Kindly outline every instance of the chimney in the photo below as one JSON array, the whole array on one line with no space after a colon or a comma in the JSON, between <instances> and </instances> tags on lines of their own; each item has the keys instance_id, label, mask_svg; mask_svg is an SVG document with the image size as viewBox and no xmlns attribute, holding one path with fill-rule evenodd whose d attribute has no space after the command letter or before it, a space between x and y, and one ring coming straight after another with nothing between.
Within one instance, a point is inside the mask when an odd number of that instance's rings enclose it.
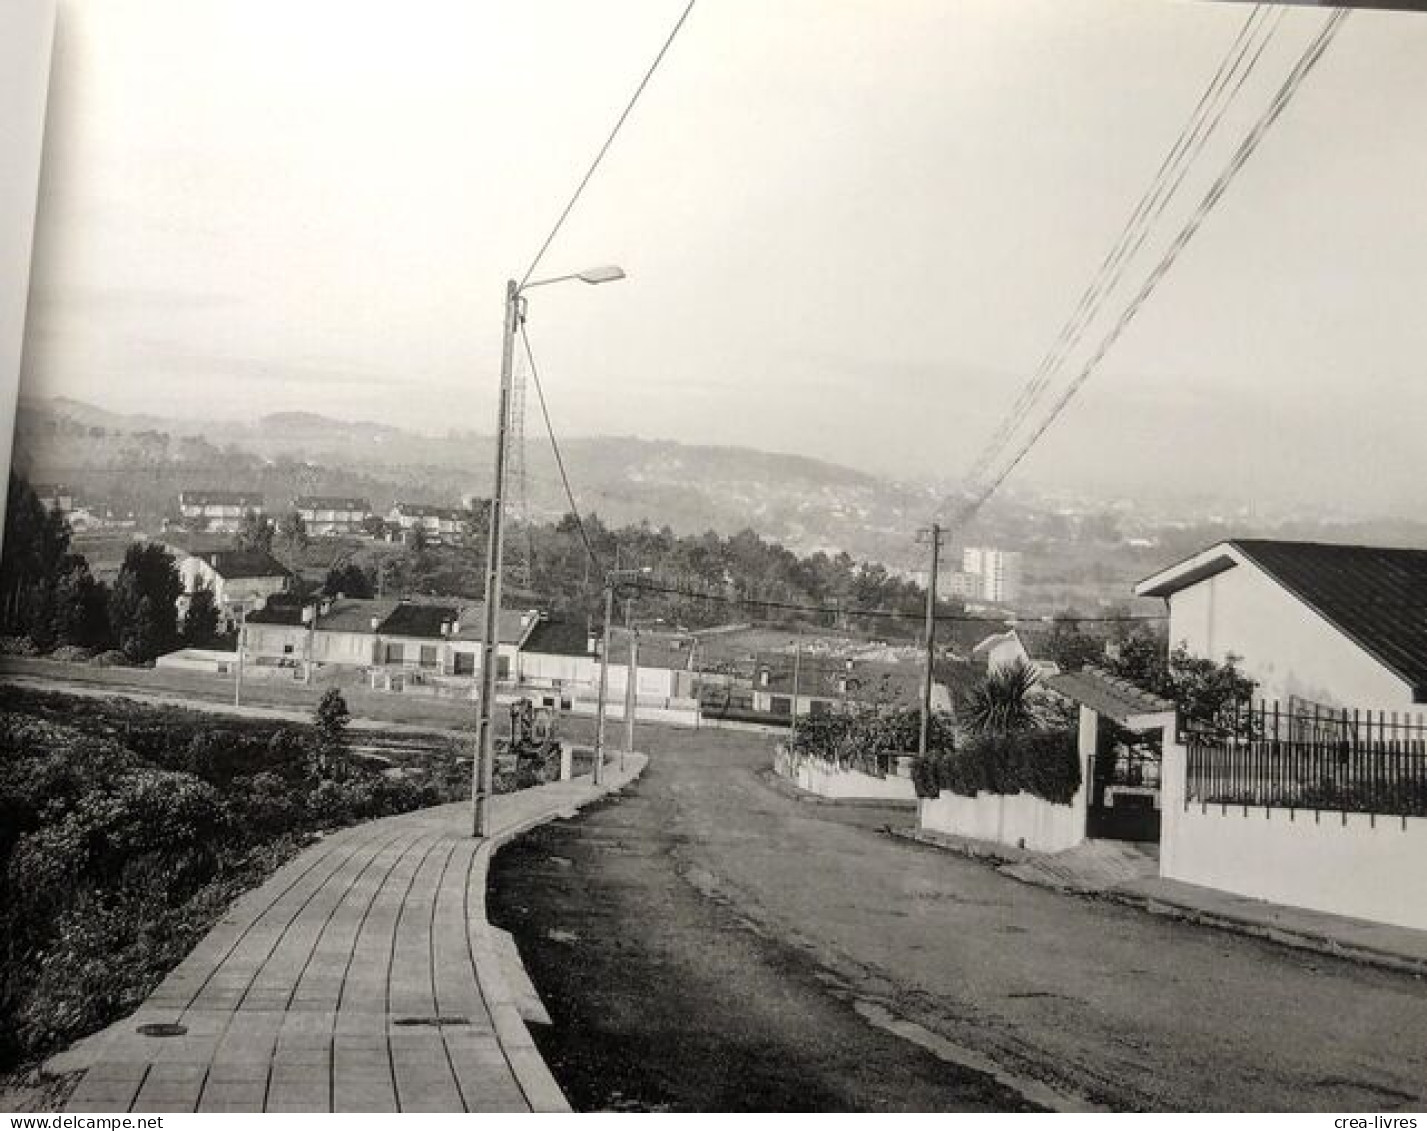
<instances>
[{"instance_id":1,"label":"chimney","mask_svg":"<svg viewBox=\"0 0 1427 1131\"><path fill-rule=\"evenodd\" d=\"M440 634L444 637L449 637L451 629L451 623L443 620L440 625Z\"/></svg>"},{"instance_id":2,"label":"chimney","mask_svg":"<svg viewBox=\"0 0 1427 1131\"><path fill-rule=\"evenodd\" d=\"M460 634L461 630L461 623L459 619L452 622L451 631L451 635L456 636Z\"/></svg>"},{"instance_id":3,"label":"chimney","mask_svg":"<svg viewBox=\"0 0 1427 1131\"><path fill-rule=\"evenodd\" d=\"M376 616L372 616L370 619L370 627L372 632L377 632L380 622L380 618Z\"/></svg>"}]
</instances>

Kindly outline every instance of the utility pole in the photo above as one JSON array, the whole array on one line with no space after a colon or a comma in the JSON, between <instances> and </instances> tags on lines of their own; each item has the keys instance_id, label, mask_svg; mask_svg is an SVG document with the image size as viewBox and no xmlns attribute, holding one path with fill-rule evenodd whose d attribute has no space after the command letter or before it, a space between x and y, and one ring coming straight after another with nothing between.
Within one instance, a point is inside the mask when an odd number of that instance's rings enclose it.
<instances>
[{"instance_id":1,"label":"utility pole","mask_svg":"<svg viewBox=\"0 0 1427 1131\"><path fill-rule=\"evenodd\" d=\"M795 644L792 696L792 733L795 738L797 734L799 713L802 626L799 622L798 629L798 634Z\"/></svg>"},{"instance_id":2,"label":"utility pole","mask_svg":"<svg viewBox=\"0 0 1427 1131\"><path fill-rule=\"evenodd\" d=\"M237 659L234 695L234 705L240 707L243 679L245 634L246 616L246 603L238 603L239 621L237 647Z\"/></svg>"},{"instance_id":3,"label":"utility pole","mask_svg":"<svg viewBox=\"0 0 1427 1131\"><path fill-rule=\"evenodd\" d=\"M626 598L625 617L629 651L626 672L625 718L626 726L625 741L620 760L620 769L624 769L624 754L633 752L635 739L635 718L637 710L638 635L632 624L632 596Z\"/></svg>"},{"instance_id":4,"label":"utility pole","mask_svg":"<svg viewBox=\"0 0 1427 1131\"><path fill-rule=\"evenodd\" d=\"M490 505L485 584L485 617L475 756L473 760L472 826L475 837L486 837L491 833L490 804L494 781L493 703L495 698L499 611L501 603L503 540L503 507L515 335L518 327L520 298L518 284L511 280L507 282L500 380L499 411L492 496Z\"/></svg>"},{"instance_id":5,"label":"utility pole","mask_svg":"<svg viewBox=\"0 0 1427 1131\"><path fill-rule=\"evenodd\" d=\"M603 636L601 642L601 657L597 707L597 720L593 775L594 784L599 785L602 781L605 744L606 714L608 688L609 650L612 628L614 585L614 570L606 573L604 592Z\"/></svg>"},{"instance_id":6,"label":"utility pole","mask_svg":"<svg viewBox=\"0 0 1427 1131\"><path fill-rule=\"evenodd\" d=\"M919 531L917 537L918 542L930 542L931 552L925 619L925 663L923 680L918 753L923 755L927 754L929 743L935 638L935 623L940 553L944 532L938 524L932 523L930 527Z\"/></svg>"}]
</instances>

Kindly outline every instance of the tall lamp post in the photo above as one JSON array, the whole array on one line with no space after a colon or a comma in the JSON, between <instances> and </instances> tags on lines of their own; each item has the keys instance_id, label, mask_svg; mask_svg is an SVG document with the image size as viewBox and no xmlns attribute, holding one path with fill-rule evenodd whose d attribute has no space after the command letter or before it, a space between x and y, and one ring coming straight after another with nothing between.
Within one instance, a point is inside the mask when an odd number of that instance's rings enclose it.
<instances>
[{"instance_id":1,"label":"tall lamp post","mask_svg":"<svg viewBox=\"0 0 1427 1131\"><path fill-rule=\"evenodd\" d=\"M490 834L490 800L493 793L494 761L493 707L496 687L497 634L502 585L503 511L515 338L524 314L524 293L532 288L577 279L590 285L622 280L626 275L620 267L611 265L521 284L509 280L506 289L494 477L489 517L485 586L485 615L475 757L473 761L472 805L472 834L483 838Z\"/></svg>"}]
</instances>

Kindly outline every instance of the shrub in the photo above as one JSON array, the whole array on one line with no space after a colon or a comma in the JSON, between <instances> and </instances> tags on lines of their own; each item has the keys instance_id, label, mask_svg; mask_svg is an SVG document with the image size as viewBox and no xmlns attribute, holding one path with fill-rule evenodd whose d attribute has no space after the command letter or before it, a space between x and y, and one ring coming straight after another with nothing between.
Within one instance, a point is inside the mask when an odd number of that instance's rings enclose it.
<instances>
[{"instance_id":1,"label":"shrub","mask_svg":"<svg viewBox=\"0 0 1427 1131\"><path fill-rule=\"evenodd\" d=\"M914 763L914 781L919 773L918 796L933 797L931 776L935 774L937 789L944 788L960 795L973 797L982 792L1007 795L1024 792L1056 804L1068 804L1082 783L1076 732L1067 730L1041 730L1009 733L990 732L975 736L958 750L926 762L920 769Z\"/></svg>"}]
</instances>

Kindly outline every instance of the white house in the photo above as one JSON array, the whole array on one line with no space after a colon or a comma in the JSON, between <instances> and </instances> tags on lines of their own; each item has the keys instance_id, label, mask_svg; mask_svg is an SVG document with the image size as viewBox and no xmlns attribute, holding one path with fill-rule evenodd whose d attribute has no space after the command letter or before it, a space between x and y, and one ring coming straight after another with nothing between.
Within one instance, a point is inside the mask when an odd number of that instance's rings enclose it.
<instances>
[{"instance_id":1,"label":"white house","mask_svg":"<svg viewBox=\"0 0 1427 1131\"><path fill-rule=\"evenodd\" d=\"M365 498L330 496L300 496L293 499L294 510L303 520L310 535L317 536L327 536L360 533L364 522L371 513L370 503Z\"/></svg>"},{"instance_id":2,"label":"white house","mask_svg":"<svg viewBox=\"0 0 1427 1131\"><path fill-rule=\"evenodd\" d=\"M467 516L461 509L402 502L397 502L387 515L387 522L405 532L419 530L429 542L449 541L460 537L464 530Z\"/></svg>"},{"instance_id":3,"label":"white house","mask_svg":"<svg viewBox=\"0 0 1427 1131\"><path fill-rule=\"evenodd\" d=\"M1006 631L988 636L972 649L971 660L984 666L988 671L1012 665L1019 661L1030 667L1042 678L1059 674L1060 666L1052 656L1050 646L1051 635L1048 631L1020 626L1013 626Z\"/></svg>"},{"instance_id":4,"label":"white house","mask_svg":"<svg viewBox=\"0 0 1427 1131\"><path fill-rule=\"evenodd\" d=\"M203 528L212 531L232 532L238 529L246 511L263 514L264 500L263 495L250 492L221 490L188 490L179 493L179 509L184 520L203 524Z\"/></svg>"},{"instance_id":5,"label":"white house","mask_svg":"<svg viewBox=\"0 0 1427 1131\"><path fill-rule=\"evenodd\" d=\"M1221 542L1140 582L1134 591L1140 596L1163 598L1169 605L1169 647L1183 645L1190 654L1223 662L1230 654L1240 658L1240 669L1259 684L1256 694L1266 699L1327 707L1389 708L1427 702L1427 551L1420 550L1250 539Z\"/></svg>"},{"instance_id":6,"label":"white house","mask_svg":"<svg viewBox=\"0 0 1427 1131\"><path fill-rule=\"evenodd\" d=\"M185 594L179 599L186 609L187 598L203 586L213 592L216 605L229 620L235 619L239 605L251 611L262 608L270 598L288 589L292 574L270 554L260 551L229 550L187 554L176 564Z\"/></svg>"}]
</instances>

